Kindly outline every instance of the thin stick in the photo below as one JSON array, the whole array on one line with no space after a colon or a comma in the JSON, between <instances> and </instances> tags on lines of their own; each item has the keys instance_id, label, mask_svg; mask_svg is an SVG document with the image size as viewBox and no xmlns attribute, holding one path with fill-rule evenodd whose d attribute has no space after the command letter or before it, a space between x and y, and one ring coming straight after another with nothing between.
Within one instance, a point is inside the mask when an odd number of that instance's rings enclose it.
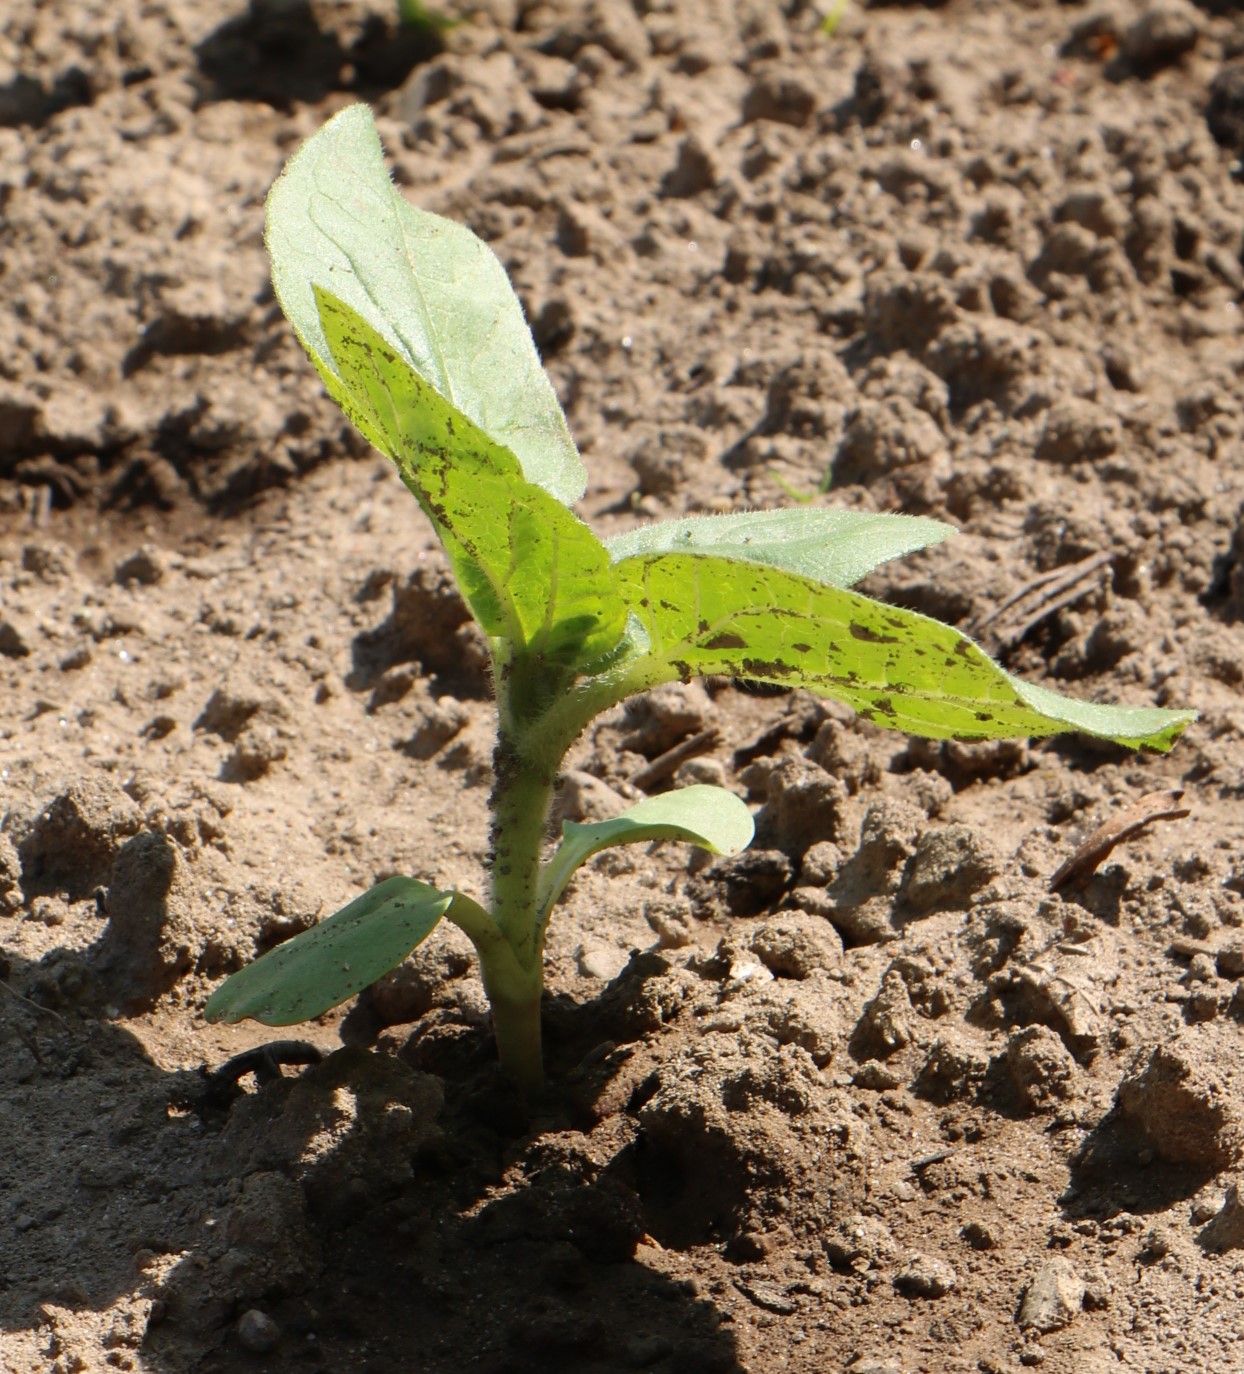
<instances>
[{"instance_id":1,"label":"thin stick","mask_svg":"<svg viewBox=\"0 0 1244 1374\"><path fill-rule=\"evenodd\" d=\"M719 729L712 727L683 741L659 756L631 777L631 783L644 790L672 775L683 762L711 751L720 743L722 737Z\"/></svg>"},{"instance_id":2,"label":"thin stick","mask_svg":"<svg viewBox=\"0 0 1244 1374\"><path fill-rule=\"evenodd\" d=\"M1051 892L1067 884L1078 884L1086 880L1108 856L1115 847L1155 821L1184 818L1190 814L1190 808L1178 805L1184 794L1181 788L1147 794L1094 830L1057 869L1048 882Z\"/></svg>"},{"instance_id":3,"label":"thin stick","mask_svg":"<svg viewBox=\"0 0 1244 1374\"><path fill-rule=\"evenodd\" d=\"M1002 627L992 629L990 638L1001 647L1011 647L1020 642L1037 623L1060 610L1075 603L1090 592L1097 572L1111 563L1114 555L1108 552L1098 552L1072 565L1039 575L1025 584L999 606L972 626L972 633L984 637L984 631L998 622Z\"/></svg>"}]
</instances>

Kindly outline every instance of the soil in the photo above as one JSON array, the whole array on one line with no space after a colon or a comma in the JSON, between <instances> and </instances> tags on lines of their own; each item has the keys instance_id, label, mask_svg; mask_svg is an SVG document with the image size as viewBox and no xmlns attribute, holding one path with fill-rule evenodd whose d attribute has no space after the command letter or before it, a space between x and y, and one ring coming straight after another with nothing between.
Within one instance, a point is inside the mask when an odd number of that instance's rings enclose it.
<instances>
[{"instance_id":1,"label":"soil","mask_svg":"<svg viewBox=\"0 0 1244 1374\"><path fill-rule=\"evenodd\" d=\"M398 31L388 0L6 0L0 45L0 1368L29 1371L705 1374L1240 1370L1244 1313L1244 819L1243 265L1244 13L1232 2L850 4L831 36L804 0L483 0L440 38ZM969 630L1016 672L1092 699L1198 707L1203 716L1167 758L1080 741L982 746L906 741L815 698L713 683L668 689L603 719L572 755L566 812L597 817L671 781L665 751L715 729L676 778L725 782L758 812L753 851L711 864L675 845L602 854L579 876L551 933L546 1014L549 1098L525 1104L500 1080L469 946L444 931L358 1003L289 1033L205 1024L202 1003L224 975L393 872L481 892L492 741L484 657L414 503L323 396L266 282L261 201L283 161L331 112L369 99L405 194L484 235L510 269L592 475L581 513L610 533L649 517L813 500L950 519L959 538L873 575L867 590ZM1103 822L1128 833L1094 870L1052 887L1050 877ZM1172 788L1154 821L1128 831L1128 808Z\"/></svg>"}]
</instances>

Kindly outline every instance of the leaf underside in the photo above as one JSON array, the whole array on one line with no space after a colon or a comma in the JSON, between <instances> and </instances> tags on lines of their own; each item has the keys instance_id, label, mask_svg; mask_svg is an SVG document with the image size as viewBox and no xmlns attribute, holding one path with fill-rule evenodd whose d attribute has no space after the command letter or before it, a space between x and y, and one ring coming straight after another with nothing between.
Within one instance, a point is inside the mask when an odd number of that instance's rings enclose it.
<instances>
[{"instance_id":1,"label":"leaf underside","mask_svg":"<svg viewBox=\"0 0 1244 1374\"><path fill-rule=\"evenodd\" d=\"M1045 736L1075 729L1133 747L1168 750L1195 712L1107 706L1076 701L1013 678L959 631L923 616L776 569L703 555L665 553L623 560L614 565L622 591L646 629L651 643L646 657L632 666L633 679L647 684L710 674L722 674L807 688L849 704L866 720L917 735L971 740Z\"/></svg>"},{"instance_id":2,"label":"leaf underside","mask_svg":"<svg viewBox=\"0 0 1244 1374\"><path fill-rule=\"evenodd\" d=\"M334 366L312 289L318 284L360 314L443 398L515 455L526 478L568 506L581 496L587 479L564 417L503 266L489 248L465 226L410 206L392 184L371 110L357 103L332 118L292 157L268 196L266 239L276 293L286 315L321 374Z\"/></svg>"},{"instance_id":3,"label":"leaf underside","mask_svg":"<svg viewBox=\"0 0 1244 1374\"><path fill-rule=\"evenodd\" d=\"M802 507L680 519L643 526L605 541L612 561L658 553L703 553L776 567L809 579L844 588L851 586L884 562L941 542L956 533L953 526L929 518L849 510Z\"/></svg>"},{"instance_id":4,"label":"leaf underside","mask_svg":"<svg viewBox=\"0 0 1244 1374\"><path fill-rule=\"evenodd\" d=\"M754 820L743 800L721 787L696 784L642 800L614 818L592 823L564 822L562 842L549 864L540 904L545 911L555 903L570 877L588 859L605 848L632 843L671 839L692 844L716 854L735 854L746 848L754 836Z\"/></svg>"},{"instance_id":5,"label":"leaf underside","mask_svg":"<svg viewBox=\"0 0 1244 1374\"><path fill-rule=\"evenodd\" d=\"M656 839L675 839L696 845L718 854L734 854L747 847L753 837L754 824L750 811L738 796L723 788L705 784L694 784L663 794L643 799L616 817L592 823L564 822L563 834L577 846L596 852L605 846Z\"/></svg>"},{"instance_id":6,"label":"leaf underside","mask_svg":"<svg viewBox=\"0 0 1244 1374\"><path fill-rule=\"evenodd\" d=\"M205 1008L206 1020L233 1022L249 1018L277 1027L308 1021L349 999L402 962L434 929L454 897L411 878L393 877L379 884L319 924L285 942L229 978L210 997Z\"/></svg>"}]
</instances>

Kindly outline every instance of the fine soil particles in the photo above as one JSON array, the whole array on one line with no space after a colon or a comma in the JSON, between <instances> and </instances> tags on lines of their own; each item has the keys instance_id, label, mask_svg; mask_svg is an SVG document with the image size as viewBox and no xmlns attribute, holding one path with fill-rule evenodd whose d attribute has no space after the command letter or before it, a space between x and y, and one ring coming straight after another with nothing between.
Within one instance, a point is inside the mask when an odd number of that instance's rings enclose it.
<instances>
[{"instance_id":1,"label":"fine soil particles","mask_svg":"<svg viewBox=\"0 0 1244 1374\"><path fill-rule=\"evenodd\" d=\"M1236 1373L1244 1367L1244 453L1244 188L1244 8L1228 0L886 4L708 0L442 0L454 27L402 29L388 0L4 0L0 47L0 1367L7 1374L341 1374L1007 1374ZM483 236L509 270L591 475L579 512L605 534L681 514L812 503L944 518L960 535L872 575L867 592L957 625L1023 678L1093 700L1199 709L1201 717L1167 757L1078 739L981 745L907 740L812 696L713 681L668 687L603 717L572 751L561 809L594 820L676 782L718 782L748 800L759 831L748 854L718 861L673 844L606 851L580 872L551 928L545 1013L548 1099L525 1103L500 1077L470 945L448 928L358 1000L306 1027L209 1026L202 1005L226 975L394 873L484 896L492 742L487 657L415 502L330 403L273 299L263 245L263 198L285 159L335 111L368 100L403 194ZM1057 884L1050 879L1103 824L1124 835Z\"/></svg>"}]
</instances>

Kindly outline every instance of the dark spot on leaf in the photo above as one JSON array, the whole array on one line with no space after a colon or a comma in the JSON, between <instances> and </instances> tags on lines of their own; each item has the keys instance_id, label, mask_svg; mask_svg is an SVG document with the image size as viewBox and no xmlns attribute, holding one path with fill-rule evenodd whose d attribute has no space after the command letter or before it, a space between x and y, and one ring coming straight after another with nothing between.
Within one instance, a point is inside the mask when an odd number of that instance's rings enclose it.
<instances>
[{"instance_id":1,"label":"dark spot on leaf","mask_svg":"<svg viewBox=\"0 0 1244 1374\"><path fill-rule=\"evenodd\" d=\"M774 679L781 680L793 675L794 671L791 665L778 661L749 658L741 661L739 668L743 675L760 679Z\"/></svg>"},{"instance_id":2,"label":"dark spot on leaf","mask_svg":"<svg viewBox=\"0 0 1244 1374\"><path fill-rule=\"evenodd\" d=\"M895 637L881 635L870 628L857 622L852 622L849 626L849 631L852 637L858 640L873 643L894 643L898 642Z\"/></svg>"},{"instance_id":3,"label":"dark spot on leaf","mask_svg":"<svg viewBox=\"0 0 1244 1374\"><path fill-rule=\"evenodd\" d=\"M716 650L729 649L742 649L747 647L746 642L740 635L729 633L721 633L705 643L703 648Z\"/></svg>"}]
</instances>

